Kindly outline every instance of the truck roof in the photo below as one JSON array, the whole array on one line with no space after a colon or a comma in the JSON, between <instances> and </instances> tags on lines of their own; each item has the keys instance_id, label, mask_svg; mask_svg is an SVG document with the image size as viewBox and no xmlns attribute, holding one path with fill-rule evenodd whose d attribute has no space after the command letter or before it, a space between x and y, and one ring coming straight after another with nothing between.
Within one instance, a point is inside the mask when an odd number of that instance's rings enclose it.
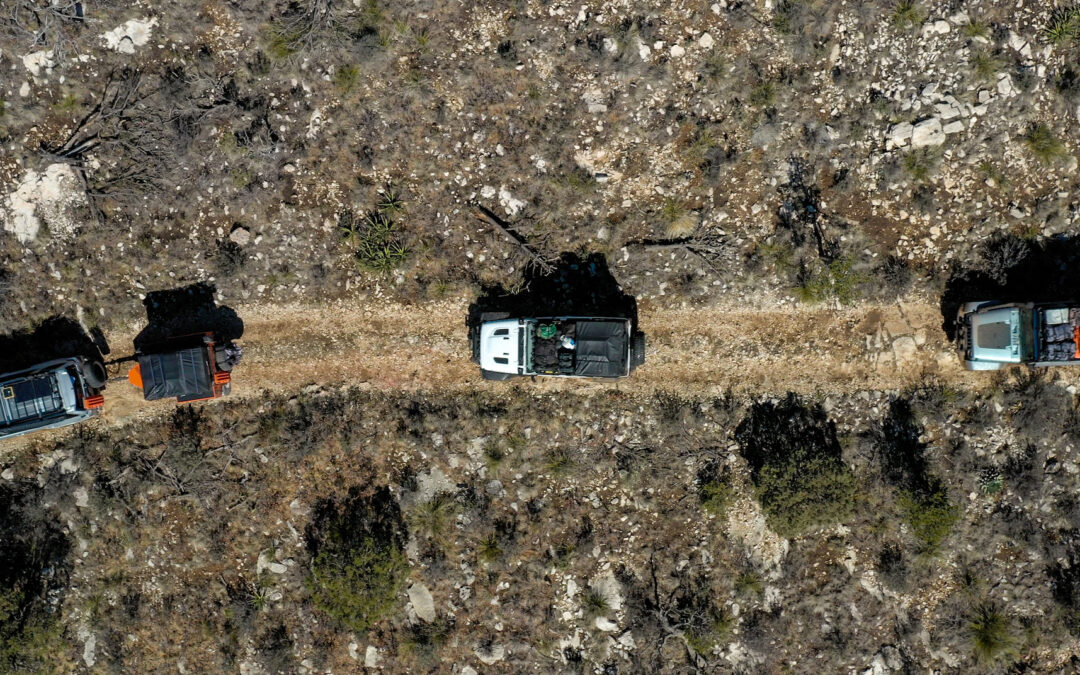
<instances>
[{"instance_id":1,"label":"truck roof","mask_svg":"<svg viewBox=\"0 0 1080 675\"><path fill-rule=\"evenodd\" d=\"M576 354L573 374L584 377L618 377L626 374L628 366L627 358L629 338L626 321L604 321L582 320L577 322L576 331Z\"/></svg>"},{"instance_id":2,"label":"truck roof","mask_svg":"<svg viewBox=\"0 0 1080 675\"><path fill-rule=\"evenodd\" d=\"M21 371L0 375L0 438L8 438L40 429L64 426L89 417L93 413L80 408L77 387L82 385L77 379L78 360L69 358L46 362Z\"/></svg>"},{"instance_id":3,"label":"truck roof","mask_svg":"<svg viewBox=\"0 0 1080 675\"><path fill-rule=\"evenodd\" d=\"M210 369L208 350L204 345L160 353L138 355L137 359L142 380L144 396L147 401L175 397L182 402L213 397L214 393L212 374Z\"/></svg>"}]
</instances>

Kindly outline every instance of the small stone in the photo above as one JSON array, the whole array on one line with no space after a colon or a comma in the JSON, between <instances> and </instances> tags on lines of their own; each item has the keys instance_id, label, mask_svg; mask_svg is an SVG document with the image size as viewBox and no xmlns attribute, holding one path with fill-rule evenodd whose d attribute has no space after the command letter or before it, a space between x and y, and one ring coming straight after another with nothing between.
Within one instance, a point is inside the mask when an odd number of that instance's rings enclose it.
<instances>
[{"instance_id":1,"label":"small stone","mask_svg":"<svg viewBox=\"0 0 1080 675\"><path fill-rule=\"evenodd\" d=\"M270 562L266 567L271 573L276 574L283 574L287 571L287 567L283 564L278 562Z\"/></svg>"},{"instance_id":2,"label":"small stone","mask_svg":"<svg viewBox=\"0 0 1080 675\"><path fill-rule=\"evenodd\" d=\"M685 49L678 45L672 45L670 49L670 53L671 57L675 58L679 58L685 55Z\"/></svg>"},{"instance_id":3,"label":"small stone","mask_svg":"<svg viewBox=\"0 0 1080 675\"><path fill-rule=\"evenodd\" d=\"M597 629L607 632L614 632L618 630L618 625L605 617L596 617L594 624Z\"/></svg>"},{"instance_id":4,"label":"small stone","mask_svg":"<svg viewBox=\"0 0 1080 675\"><path fill-rule=\"evenodd\" d=\"M965 130L965 127L962 121L958 120L948 124L943 127L943 132L947 135L961 132Z\"/></svg>"},{"instance_id":5,"label":"small stone","mask_svg":"<svg viewBox=\"0 0 1080 675\"><path fill-rule=\"evenodd\" d=\"M251 241L251 232L247 227L237 224L232 229L229 236L230 241L231 241L239 246L245 246Z\"/></svg>"},{"instance_id":6,"label":"small stone","mask_svg":"<svg viewBox=\"0 0 1080 675\"><path fill-rule=\"evenodd\" d=\"M368 668L373 668L377 667L380 659L380 655L378 649L372 645L368 645L365 652L364 665Z\"/></svg>"},{"instance_id":7,"label":"small stone","mask_svg":"<svg viewBox=\"0 0 1080 675\"><path fill-rule=\"evenodd\" d=\"M997 83L997 92L1003 96L1008 97L1015 96L1018 92L1015 87L1009 74L1005 73L1000 76Z\"/></svg>"},{"instance_id":8,"label":"small stone","mask_svg":"<svg viewBox=\"0 0 1080 675\"><path fill-rule=\"evenodd\" d=\"M714 40L710 34L706 32L702 34L698 40L698 45L704 49L708 49L712 48L714 44Z\"/></svg>"},{"instance_id":9,"label":"small stone","mask_svg":"<svg viewBox=\"0 0 1080 675\"><path fill-rule=\"evenodd\" d=\"M904 336L893 341L892 346L897 362L902 363L910 361L916 357L917 347L915 339L910 336Z\"/></svg>"},{"instance_id":10,"label":"small stone","mask_svg":"<svg viewBox=\"0 0 1080 675\"><path fill-rule=\"evenodd\" d=\"M492 665L497 662L502 661L505 657L505 648L501 645L493 645L488 647L477 647L474 651L478 659L486 665Z\"/></svg>"},{"instance_id":11,"label":"small stone","mask_svg":"<svg viewBox=\"0 0 1080 675\"><path fill-rule=\"evenodd\" d=\"M408 590L408 597L418 618L426 622L434 622L436 618L436 614L432 595L425 585L420 583L413 583Z\"/></svg>"},{"instance_id":12,"label":"small stone","mask_svg":"<svg viewBox=\"0 0 1080 675\"><path fill-rule=\"evenodd\" d=\"M0 474L0 478L2 478L9 481L13 480L15 476L14 472L12 468L7 468Z\"/></svg>"},{"instance_id":13,"label":"small stone","mask_svg":"<svg viewBox=\"0 0 1080 675\"><path fill-rule=\"evenodd\" d=\"M84 508L89 506L89 494L87 488L80 486L74 490L73 496L74 495L76 506L80 508Z\"/></svg>"}]
</instances>

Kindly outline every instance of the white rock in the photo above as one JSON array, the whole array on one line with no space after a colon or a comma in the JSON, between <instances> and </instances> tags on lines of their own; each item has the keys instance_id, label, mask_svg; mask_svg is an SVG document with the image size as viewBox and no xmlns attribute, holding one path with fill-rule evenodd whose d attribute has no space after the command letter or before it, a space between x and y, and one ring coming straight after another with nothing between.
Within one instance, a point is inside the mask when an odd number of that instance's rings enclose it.
<instances>
[{"instance_id":1,"label":"white rock","mask_svg":"<svg viewBox=\"0 0 1080 675\"><path fill-rule=\"evenodd\" d=\"M499 192L499 200L505 211L508 215L513 216L517 214L527 204L523 201L515 198L513 196L505 186L501 186Z\"/></svg>"},{"instance_id":2,"label":"white rock","mask_svg":"<svg viewBox=\"0 0 1080 675\"><path fill-rule=\"evenodd\" d=\"M931 118L919 123L914 126L912 131L911 144L913 148L941 145L944 141L945 137L940 120L936 118Z\"/></svg>"},{"instance_id":3,"label":"white rock","mask_svg":"<svg viewBox=\"0 0 1080 675\"><path fill-rule=\"evenodd\" d=\"M958 106L948 102L943 102L935 104L937 115L943 121L952 119L961 115L962 110Z\"/></svg>"},{"instance_id":4,"label":"white rock","mask_svg":"<svg viewBox=\"0 0 1080 675\"><path fill-rule=\"evenodd\" d=\"M472 667L468 665L464 665L460 670L460 675L478 675L477 671Z\"/></svg>"},{"instance_id":5,"label":"white rock","mask_svg":"<svg viewBox=\"0 0 1080 675\"><path fill-rule=\"evenodd\" d=\"M144 46L150 38L152 28L157 25L157 18L145 18L140 20L132 19L101 36L107 47L122 53L133 54L136 47Z\"/></svg>"},{"instance_id":6,"label":"white rock","mask_svg":"<svg viewBox=\"0 0 1080 675\"><path fill-rule=\"evenodd\" d=\"M30 86L29 82L24 81L20 87L19 92L19 96L25 98L29 96L30 90Z\"/></svg>"},{"instance_id":7,"label":"white rock","mask_svg":"<svg viewBox=\"0 0 1080 675\"><path fill-rule=\"evenodd\" d=\"M639 56L644 62L650 59L651 53L651 49L644 42L639 39L638 42L638 50Z\"/></svg>"},{"instance_id":8,"label":"white rock","mask_svg":"<svg viewBox=\"0 0 1080 675\"><path fill-rule=\"evenodd\" d=\"M698 43L701 48L707 49L711 49L714 45L714 39L710 34L706 32L701 35L698 40Z\"/></svg>"},{"instance_id":9,"label":"white rock","mask_svg":"<svg viewBox=\"0 0 1080 675\"><path fill-rule=\"evenodd\" d=\"M1000 75L997 84L997 90L999 94L1005 97L1010 97L1016 95L1018 92L1013 83L1010 75L1006 73Z\"/></svg>"},{"instance_id":10,"label":"white rock","mask_svg":"<svg viewBox=\"0 0 1080 675\"><path fill-rule=\"evenodd\" d=\"M408 596L418 617L422 620L429 623L435 621L436 615L433 598L426 586L420 583L413 583L408 590Z\"/></svg>"},{"instance_id":11,"label":"white rock","mask_svg":"<svg viewBox=\"0 0 1080 675\"><path fill-rule=\"evenodd\" d=\"M31 74L36 79L50 74L55 64L52 50L42 50L25 55L22 59L24 66Z\"/></svg>"},{"instance_id":12,"label":"white rock","mask_svg":"<svg viewBox=\"0 0 1080 675\"><path fill-rule=\"evenodd\" d=\"M266 567L271 573L276 574L283 574L287 572L287 568L284 564L277 562L270 562Z\"/></svg>"},{"instance_id":13,"label":"white rock","mask_svg":"<svg viewBox=\"0 0 1080 675\"><path fill-rule=\"evenodd\" d=\"M368 645L365 651L364 665L368 668L373 668L377 667L380 660L379 650L374 645Z\"/></svg>"},{"instance_id":14,"label":"white rock","mask_svg":"<svg viewBox=\"0 0 1080 675\"><path fill-rule=\"evenodd\" d=\"M670 48L670 55L674 58L679 58L685 55L685 49L678 45L672 45Z\"/></svg>"},{"instance_id":15,"label":"white rock","mask_svg":"<svg viewBox=\"0 0 1080 675\"><path fill-rule=\"evenodd\" d=\"M948 124L943 127L943 131L946 135L962 132L965 128L964 123L960 120L957 120Z\"/></svg>"},{"instance_id":16,"label":"white rock","mask_svg":"<svg viewBox=\"0 0 1080 675\"><path fill-rule=\"evenodd\" d=\"M594 624L597 629L607 632L614 632L618 630L618 625L605 617L596 617Z\"/></svg>"},{"instance_id":17,"label":"white rock","mask_svg":"<svg viewBox=\"0 0 1080 675\"><path fill-rule=\"evenodd\" d=\"M910 336L902 336L893 341L892 348L898 363L903 363L915 359L917 351L917 346L914 338Z\"/></svg>"},{"instance_id":18,"label":"white rock","mask_svg":"<svg viewBox=\"0 0 1080 675\"><path fill-rule=\"evenodd\" d=\"M10 194L0 208L0 217L5 231L14 233L21 243L26 244L37 238L43 218L49 225L49 230L53 237L61 240L71 235L79 223L68 214L71 207L85 204L87 199L71 166L64 163L57 163L48 166L43 174L28 169L16 191Z\"/></svg>"},{"instance_id":19,"label":"white rock","mask_svg":"<svg viewBox=\"0 0 1080 675\"><path fill-rule=\"evenodd\" d=\"M889 132L889 139L895 144L899 146L906 145L911 139L913 131L913 125L905 122L893 126Z\"/></svg>"},{"instance_id":20,"label":"white rock","mask_svg":"<svg viewBox=\"0 0 1080 675\"><path fill-rule=\"evenodd\" d=\"M936 33L940 34L944 34L948 33L951 29L949 22L945 20L936 20L933 25Z\"/></svg>"},{"instance_id":21,"label":"white rock","mask_svg":"<svg viewBox=\"0 0 1080 675\"><path fill-rule=\"evenodd\" d=\"M251 232L247 227L239 226L233 229L229 236L229 240L240 246L245 246L251 241Z\"/></svg>"},{"instance_id":22,"label":"white rock","mask_svg":"<svg viewBox=\"0 0 1080 675\"><path fill-rule=\"evenodd\" d=\"M0 474L0 478L2 478L9 481L13 480L15 475L13 470L11 468L7 468Z\"/></svg>"},{"instance_id":23,"label":"white rock","mask_svg":"<svg viewBox=\"0 0 1080 675\"><path fill-rule=\"evenodd\" d=\"M585 91L581 99L586 103L588 112L592 114L606 112L608 107L603 103L604 95L599 89L593 88Z\"/></svg>"},{"instance_id":24,"label":"white rock","mask_svg":"<svg viewBox=\"0 0 1080 675\"><path fill-rule=\"evenodd\" d=\"M931 99L936 93L939 88L939 83L930 83L924 87L922 91L921 96L926 99Z\"/></svg>"},{"instance_id":25,"label":"white rock","mask_svg":"<svg viewBox=\"0 0 1080 675\"><path fill-rule=\"evenodd\" d=\"M621 635L618 639L619 644L628 650L632 650L636 648L636 644L632 634L629 630Z\"/></svg>"},{"instance_id":26,"label":"white rock","mask_svg":"<svg viewBox=\"0 0 1080 675\"><path fill-rule=\"evenodd\" d=\"M96 660L95 652L96 644L96 637L92 634L87 637L87 638L84 644L84 649L82 655L83 660L87 667L94 667Z\"/></svg>"},{"instance_id":27,"label":"white rock","mask_svg":"<svg viewBox=\"0 0 1080 675\"><path fill-rule=\"evenodd\" d=\"M76 506L82 508L89 506L89 496L87 488L80 486L74 490L74 495Z\"/></svg>"}]
</instances>

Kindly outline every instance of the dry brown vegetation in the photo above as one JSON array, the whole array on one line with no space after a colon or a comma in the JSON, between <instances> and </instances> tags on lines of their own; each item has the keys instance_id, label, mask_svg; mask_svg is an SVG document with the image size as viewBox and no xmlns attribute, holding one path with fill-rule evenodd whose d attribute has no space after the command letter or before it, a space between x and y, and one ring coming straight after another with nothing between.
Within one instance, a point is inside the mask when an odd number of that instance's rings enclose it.
<instances>
[{"instance_id":1,"label":"dry brown vegetation","mask_svg":"<svg viewBox=\"0 0 1080 675\"><path fill-rule=\"evenodd\" d=\"M1076 192L1080 68L1075 7L1050 3L917 1L620 2L301 0L132 3L8 0L0 12L0 330L31 328L58 314L102 331L119 356L142 327L142 296L204 281L247 322L247 357L231 402L172 410L111 387L104 420L4 449L0 486L0 668L39 672L354 672L367 663L394 672L1026 672L1076 671L1080 630L1077 374L962 374L947 344L959 301L1080 287ZM565 252L600 255L638 306L651 345L647 364L626 383L475 384L463 326L468 301L493 289L521 290L524 269L544 269Z\"/></svg>"},{"instance_id":2,"label":"dry brown vegetation","mask_svg":"<svg viewBox=\"0 0 1080 675\"><path fill-rule=\"evenodd\" d=\"M729 398L690 399L671 394L639 399L620 394L426 397L334 390L174 411L166 416L113 430L82 427L54 447L34 446L12 460L3 489L22 505L6 530L50 537L58 557L47 577L68 580L51 592L45 577L14 585L47 628L46 655L18 640L29 628L3 624L8 662L61 668L90 659L101 668L145 672L177 667L204 672L252 667L262 672L349 671L370 657L392 671L431 671L451 665L514 671L535 668L649 672L720 668L752 672L810 668L863 669L875 659L915 667L1052 669L1073 655L1075 620L1076 414L1071 396L1052 380L1009 379L996 394L975 396L928 386L891 400L877 394L831 399L826 412L811 401L790 398L780 407ZM835 434L843 468L859 486L850 505L813 520L798 511L821 507L787 499L787 512L758 511L745 431L749 423L778 460ZM384 605L371 591L321 602L316 560L330 550L392 551L355 542L387 541L401 535L406 566ZM909 523L899 485L910 486L921 472L933 476L959 514L932 550ZM764 410L805 420L771 429L762 426ZM339 612L353 602L367 608L359 624ZM709 499L720 475L728 493L720 503ZM783 540L768 526L785 517ZM904 449L917 436L921 451Z\"/></svg>"}]
</instances>

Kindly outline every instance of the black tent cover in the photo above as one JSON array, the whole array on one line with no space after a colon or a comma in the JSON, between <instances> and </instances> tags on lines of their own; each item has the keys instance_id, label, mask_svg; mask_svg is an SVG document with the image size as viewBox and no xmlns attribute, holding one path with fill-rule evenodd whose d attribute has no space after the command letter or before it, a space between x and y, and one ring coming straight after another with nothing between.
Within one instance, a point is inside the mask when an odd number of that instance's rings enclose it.
<instances>
[{"instance_id":1,"label":"black tent cover","mask_svg":"<svg viewBox=\"0 0 1080 675\"><path fill-rule=\"evenodd\" d=\"M165 353L140 355L138 358L143 384L144 397L147 401L175 397L181 401L208 398L213 396L213 384L206 347L194 347Z\"/></svg>"},{"instance_id":2,"label":"black tent cover","mask_svg":"<svg viewBox=\"0 0 1080 675\"><path fill-rule=\"evenodd\" d=\"M627 374L628 336L627 321L609 321L581 320L576 323L575 339L576 343L575 375L585 377L619 377Z\"/></svg>"}]
</instances>

